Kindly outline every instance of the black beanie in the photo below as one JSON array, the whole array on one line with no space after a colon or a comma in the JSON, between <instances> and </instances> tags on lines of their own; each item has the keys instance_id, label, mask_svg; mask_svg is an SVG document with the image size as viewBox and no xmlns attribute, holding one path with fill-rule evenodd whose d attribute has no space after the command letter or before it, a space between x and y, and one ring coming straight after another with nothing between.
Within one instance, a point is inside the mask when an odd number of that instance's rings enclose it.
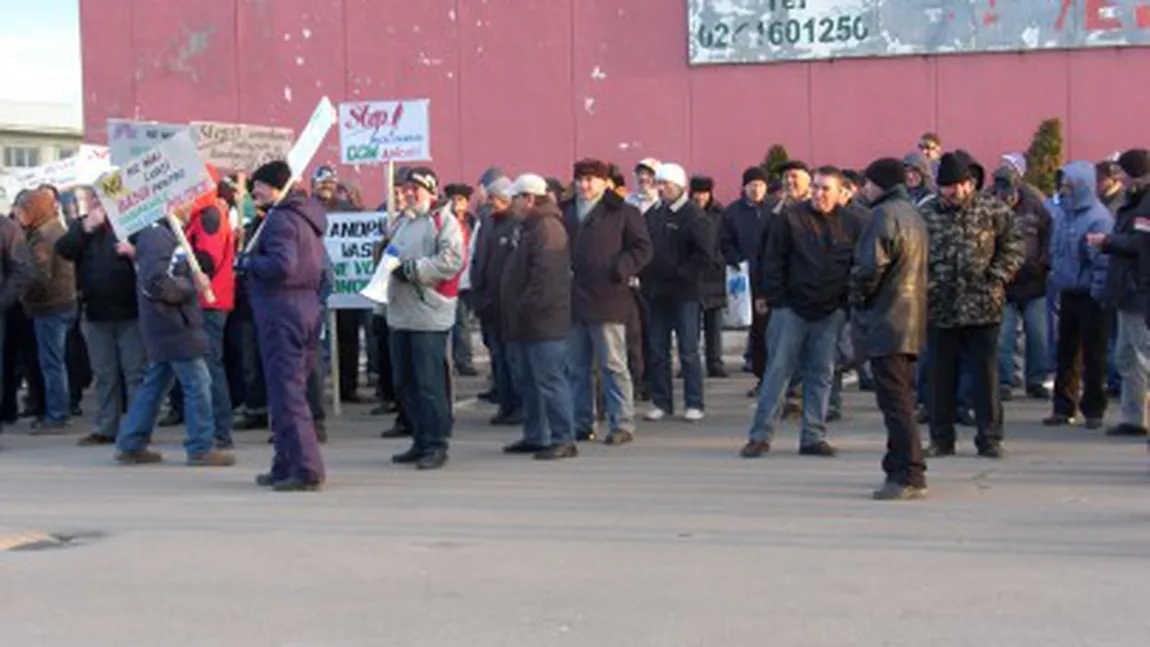
<instances>
[{"instance_id":1,"label":"black beanie","mask_svg":"<svg viewBox=\"0 0 1150 647\"><path fill-rule=\"evenodd\" d=\"M292 172L289 166L286 162L280 160L276 160L263 165L256 170L252 177L252 182L261 182L276 189L283 190L291 180L292 176Z\"/></svg>"},{"instance_id":2,"label":"black beanie","mask_svg":"<svg viewBox=\"0 0 1150 647\"><path fill-rule=\"evenodd\" d=\"M955 150L955 155L964 159L968 169L969 176L974 182L976 191L981 191L984 186L986 178L986 173L984 167L968 152L962 149Z\"/></svg>"},{"instance_id":3,"label":"black beanie","mask_svg":"<svg viewBox=\"0 0 1150 647\"><path fill-rule=\"evenodd\" d=\"M713 193L714 189L714 182L712 178L705 176L693 176L690 181L690 193L697 193L703 192L707 193Z\"/></svg>"},{"instance_id":4,"label":"black beanie","mask_svg":"<svg viewBox=\"0 0 1150 647\"><path fill-rule=\"evenodd\" d=\"M742 186L745 186L753 181L761 181L769 184L769 176L765 169L759 166L752 166L744 171L742 178Z\"/></svg>"},{"instance_id":5,"label":"black beanie","mask_svg":"<svg viewBox=\"0 0 1150 647\"><path fill-rule=\"evenodd\" d=\"M1146 149L1132 149L1125 152L1119 157L1118 164L1127 175L1133 179L1140 179L1150 175L1150 152Z\"/></svg>"},{"instance_id":6,"label":"black beanie","mask_svg":"<svg viewBox=\"0 0 1150 647\"><path fill-rule=\"evenodd\" d=\"M905 184L907 180L906 166L902 161L894 158L881 158L871 163L866 169L864 173L865 178L883 190L888 191L901 184Z\"/></svg>"},{"instance_id":7,"label":"black beanie","mask_svg":"<svg viewBox=\"0 0 1150 647\"><path fill-rule=\"evenodd\" d=\"M946 153L940 158L937 174L937 183L940 187L953 186L961 183L972 178L969 160L966 156L960 155L953 153Z\"/></svg>"}]
</instances>

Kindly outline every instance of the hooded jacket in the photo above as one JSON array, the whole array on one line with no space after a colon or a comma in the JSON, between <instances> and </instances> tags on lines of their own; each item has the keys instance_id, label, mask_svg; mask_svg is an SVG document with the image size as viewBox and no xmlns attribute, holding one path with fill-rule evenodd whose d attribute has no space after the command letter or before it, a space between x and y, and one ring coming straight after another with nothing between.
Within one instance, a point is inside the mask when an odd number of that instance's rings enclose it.
<instances>
[{"instance_id":1,"label":"hooded jacket","mask_svg":"<svg viewBox=\"0 0 1150 647\"><path fill-rule=\"evenodd\" d=\"M293 192L268 213L264 226L264 230L251 253L247 264L252 305L257 315L315 317L320 305L319 292L324 281L325 249L323 240L327 227L326 212L321 204L299 192Z\"/></svg>"},{"instance_id":2,"label":"hooded jacket","mask_svg":"<svg viewBox=\"0 0 1150 647\"><path fill-rule=\"evenodd\" d=\"M909 200L917 205L921 205L926 200L937 193L934 168L931 162L920 152L909 153L904 159L904 164L910 169L916 170L922 178L922 185L913 189L907 189Z\"/></svg>"},{"instance_id":3,"label":"hooded jacket","mask_svg":"<svg viewBox=\"0 0 1150 647\"><path fill-rule=\"evenodd\" d=\"M581 222L578 217L576 200L569 201L563 205L564 221L568 234L573 273L572 292L572 314L575 320L585 323L625 323L631 315L635 305L630 283L651 260L653 253L648 228L644 218L634 206L627 204L614 191L607 191Z\"/></svg>"},{"instance_id":4,"label":"hooded jacket","mask_svg":"<svg viewBox=\"0 0 1150 647\"><path fill-rule=\"evenodd\" d=\"M1012 281L1024 259L1022 236L1013 213L1007 205L997 198L976 192L965 206L957 209L943 205L939 199L933 198L920 207L927 222L929 235L928 298L930 325L939 328L950 328L994 325L1000 323L1005 299L1006 286Z\"/></svg>"},{"instance_id":5,"label":"hooded jacket","mask_svg":"<svg viewBox=\"0 0 1150 647\"><path fill-rule=\"evenodd\" d=\"M1127 202L1118 210L1116 223L1113 230L1102 247L1102 251L1109 256L1109 261L1104 299L1106 305L1114 307L1123 312L1146 313L1146 298L1139 286L1142 238L1150 234L1150 187L1141 186L1127 194Z\"/></svg>"},{"instance_id":6,"label":"hooded jacket","mask_svg":"<svg viewBox=\"0 0 1150 647\"><path fill-rule=\"evenodd\" d=\"M1051 285L1058 292L1088 293L1096 300L1101 301L1105 290L1108 262L1108 255L1086 244L1086 233L1110 234L1115 223L1109 211L1096 195L1096 172L1093 164L1079 161L1063 166L1063 195L1058 204L1059 214L1055 221L1055 228L1051 243L1052 272Z\"/></svg>"},{"instance_id":7,"label":"hooded jacket","mask_svg":"<svg viewBox=\"0 0 1150 647\"><path fill-rule=\"evenodd\" d=\"M29 219L26 228L27 241L32 260L33 278L24 295L25 311L32 317L42 317L59 315L74 310L76 303L76 281L73 263L59 256L55 250L56 243L65 233L65 227L55 210L53 201L47 192L40 191L35 194L25 209Z\"/></svg>"},{"instance_id":8,"label":"hooded jacket","mask_svg":"<svg viewBox=\"0 0 1150 647\"><path fill-rule=\"evenodd\" d=\"M56 252L62 257L74 263L75 271L78 278L86 319L93 322L119 322L135 320L138 316L138 306L136 294L136 273L133 260L118 253L116 249L117 240L110 226L105 224L90 232L85 231L80 220L71 223L66 234L56 242Z\"/></svg>"},{"instance_id":9,"label":"hooded jacket","mask_svg":"<svg viewBox=\"0 0 1150 647\"><path fill-rule=\"evenodd\" d=\"M179 248L176 235L169 229L165 220L139 232L136 243L137 293L140 330L149 361L159 363L194 360L205 357L208 350L208 341L203 325L203 316L198 301L198 292L192 279L187 262L177 253Z\"/></svg>"},{"instance_id":10,"label":"hooded jacket","mask_svg":"<svg viewBox=\"0 0 1150 647\"><path fill-rule=\"evenodd\" d=\"M1021 186L1018 190L1019 199L1013 208L1014 215L1021 233L1024 249L1024 262L1013 280L1007 288L1007 299L1012 303L1023 305L1034 299L1045 295L1051 263L1050 252L1050 243L1053 227L1052 217L1038 196Z\"/></svg>"},{"instance_id":11,"label":"hooded jacket","mask_svg":"<svg viewBox=\"0 0 1150 647\"><path fill-rule=\"evenodd\" d=\"M416 275L409 283L392 278L388 284L387 318L389 329L401 331L444 332L452 328L456 320L458 292L445 289L446 284L459 277L465 266L466 248L462 227L452 212L450 203L442 207L433 207L423 214L410 209L392 222L391 244L398 253L400 262L412 262Z\"/></svg>"}]
</instances>

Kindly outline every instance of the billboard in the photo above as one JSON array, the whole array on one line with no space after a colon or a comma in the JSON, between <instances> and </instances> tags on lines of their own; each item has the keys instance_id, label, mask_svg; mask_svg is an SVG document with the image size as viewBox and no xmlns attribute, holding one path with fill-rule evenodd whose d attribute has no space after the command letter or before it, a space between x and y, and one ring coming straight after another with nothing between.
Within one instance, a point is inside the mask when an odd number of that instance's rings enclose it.
<instances>
[{"instance_id":1,"label":"billboard","mask_svg":"<svg viewBox=\"0 0 1150 647\"><path fill-rule=\"evenodd\" d=\"M881 0L688 0L689 56L692 65L760 63L868 57L1150 45L1150 0Z\"/></svg>"}]
</instances>

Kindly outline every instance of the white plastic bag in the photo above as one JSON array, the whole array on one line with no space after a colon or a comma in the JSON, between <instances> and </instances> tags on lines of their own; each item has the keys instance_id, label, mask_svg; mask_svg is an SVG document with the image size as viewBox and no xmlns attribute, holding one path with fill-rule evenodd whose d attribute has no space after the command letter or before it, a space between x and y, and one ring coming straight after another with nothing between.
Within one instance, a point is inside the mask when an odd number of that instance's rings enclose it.
<instances>
[{"instance_id":1,"label":"white plastic bag","mask_svg":"<svg viewBox=\"0 0 1150 647\"><path fill-rule=\"evenodd\" d=\"M736 270L728 265L726 269L727 279L727 303L723 315L723 326L727 328L740 329L749 327L752 323L753 307L750 286L749 266L748 262L742 262Z\"/></svg>"}]
</instances>

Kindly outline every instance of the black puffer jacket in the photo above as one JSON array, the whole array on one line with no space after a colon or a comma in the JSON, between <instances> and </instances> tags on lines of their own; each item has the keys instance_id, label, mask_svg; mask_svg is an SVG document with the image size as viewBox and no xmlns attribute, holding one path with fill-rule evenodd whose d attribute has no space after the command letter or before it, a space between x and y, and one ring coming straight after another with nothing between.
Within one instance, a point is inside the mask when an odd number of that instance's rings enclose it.
<instances>
[{"instance_id":1,"label":"black puffer jacket","mask_svg":"<svg viewBox=\"0 0 1150 647\"><path fill-rule=\"evenodd\" d=\"M882 196L874 203L871 222L860 238L855 248L851 282L852 330L855 349L859 360L897 355L917 356L923 350L927 312L927 286L928 238L926 225L904 186L900 185Z\"/></svg>"},{"instance_id":2,"label":"black puffer jacket","mask_svg":"<svg viewBox=\"0 0 1150 647\"><path fill-rule=\"evenodd\" d=\"M84 231L81 222L77 220L70 223L67 233L56 242L56 252L62 257L74 263L84 307L85 318L94 322L119 322L135 320L138 315L138 305L136 295L136 274L132 259L121 255L116 250L117 239L109 227L102 226L89 233Z\"/></svg>"},{"instance_id":3,"label":"black puffer jacket","mask_svg":"<svg viewBox=\"0 0 1150 647\"><path fill-rule=\"evenodd\" d=\"M1118 209L1114 230L1107 237L1101 250L1110 256L1104 296L1105 304L1124 312L1143 313L1147 311L1145 297L1139 288L1140 238L1150 233L1150 187L1142 187L1129 194L1127 203Z\"/></svg>"}]
</instances>

